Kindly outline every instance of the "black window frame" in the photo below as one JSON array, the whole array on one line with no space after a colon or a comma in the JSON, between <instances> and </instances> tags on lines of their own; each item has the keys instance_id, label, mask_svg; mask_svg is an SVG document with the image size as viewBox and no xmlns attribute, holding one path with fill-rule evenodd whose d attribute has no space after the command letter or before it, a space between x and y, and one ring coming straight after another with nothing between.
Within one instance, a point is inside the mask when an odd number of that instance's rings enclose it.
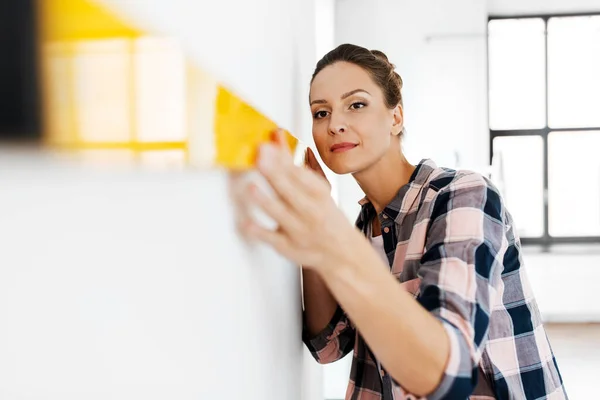
<instances>
[{"instance_id":1,"label":"black window frame","mask_svg":"<svg viewBox=\"0 0 600 400\"><path fill-rule=\"evenodd\" d=\"M600 12L582 12L576 13L530 14L488 16L488 22L486 26L486 37L488 93L488 118L489 140L489 161L492 162L494 147L493 143L495 138L500 137L539 136L543 141L543 188L544 192L543 201L543 235L539 237L525 237L520 239L523 245L540 245L547 247L557 244L600 244L600 236L550 236L549 231L549 209L548 182L548 139L550 132L573 132L600 131L600 126L594 127L566 128L550 128L548 122L548 22L551 18L572 17L600 16ZM489 22L495 20L508 20L510 19L543 19L545 27L544 32L545 60L544 66L545 70L545 127L538 129L528 129L496 130L492 129L489 123L490 119L489 74L490 69L489 58Z\"/></svg>"}]
</instances>

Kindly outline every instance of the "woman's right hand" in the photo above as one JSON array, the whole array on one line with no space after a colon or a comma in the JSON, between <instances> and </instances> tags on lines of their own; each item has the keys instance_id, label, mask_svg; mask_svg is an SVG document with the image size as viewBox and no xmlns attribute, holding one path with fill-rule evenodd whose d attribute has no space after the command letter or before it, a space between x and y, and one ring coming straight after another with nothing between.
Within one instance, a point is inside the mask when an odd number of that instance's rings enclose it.
<instances>
[{"instance_id":1,"label":"woman's right hand","mask_svg":"<svg viewBox=\"0 0 600 400\"><path fill-rule=\"evenodd\" d=\"M305 152L304 163L305 167L307 167L311 169L323 178L328 184L331 189L331 185L326 176L314 153L313 153L312 149L308 148Z\"/></svg>"}]
</instances>

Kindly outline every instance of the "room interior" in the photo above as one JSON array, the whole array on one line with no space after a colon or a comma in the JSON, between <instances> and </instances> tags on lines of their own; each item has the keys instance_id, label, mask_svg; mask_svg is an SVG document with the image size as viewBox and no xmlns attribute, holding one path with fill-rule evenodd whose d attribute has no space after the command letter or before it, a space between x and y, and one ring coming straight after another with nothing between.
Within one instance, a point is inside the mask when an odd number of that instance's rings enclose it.
<instances>
[{"instance_id":1,"label":"room interior","mask_svg":"<svg viewBox=\"0 0 600 400\"><path fill-rule=\"evenodd\" d=\"M406 133L402 146L412 164L429 157L447 168L475 170L491 179L501 190L521 238L527 272L571 399L596 398L594 378L600 370L600 217L600 161L596 154L600 139L600 3L590 0L431 0L423 3L400 0L222 0L218 2L139 0L5 0L0 7L0 71L0 297L0 399L149 398L214 398L231 384L231 398L326 400L345 398L351 356L328 366L317 365L300 342L301 310L300 275L296 267L264 247L248 245L236 234L234 208L227 185L229 173L236 170L259 182L252 164L258 146L275 126L283 127L298 163L307 147L314 148L307 97L315 62L336 45L350 43L384 51L402 76ZM325 171L332 185L332 196L350 221L355 220L363 193L352 178Z\"/></svg>"}]
</instances>

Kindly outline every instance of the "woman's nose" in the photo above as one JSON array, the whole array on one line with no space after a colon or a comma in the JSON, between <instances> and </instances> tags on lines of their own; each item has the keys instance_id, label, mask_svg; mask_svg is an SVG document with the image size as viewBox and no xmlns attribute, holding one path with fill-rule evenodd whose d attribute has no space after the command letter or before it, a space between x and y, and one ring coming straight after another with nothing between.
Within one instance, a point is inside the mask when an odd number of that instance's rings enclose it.
<instances>
[{"instance_id":1,"label":"woman's nose","mask_svg":"<svg viewBox=\"0 0 600 400\"><path fill-rule=\"evenodd\" d=\"M336 135L345 133L347 131L347 127L343 121L337 121L333 119L330 122L329 130L331 134Z\"/></svg>"}]
</instances>

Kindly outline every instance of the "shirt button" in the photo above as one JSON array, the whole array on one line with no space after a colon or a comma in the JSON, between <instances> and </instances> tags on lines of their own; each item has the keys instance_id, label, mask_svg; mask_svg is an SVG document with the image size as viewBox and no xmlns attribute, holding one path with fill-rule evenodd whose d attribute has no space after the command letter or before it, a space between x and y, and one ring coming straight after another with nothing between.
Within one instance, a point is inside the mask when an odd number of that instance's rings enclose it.
<instances>
[{"instance_id":1,"label":"shirt button","mask_svg":"<svg viewBox=\"0 0 600 400\"><path fill-rule=\"evenodd\" d=\"M383 218L386 219L388 219L388 216L385 214L383 214Z\"/></svg>"},{"instance_id":2,"label":"shirt button","mask_svg":"<svg viewBox=\"0 0 600 400\"><path fill-rule=\"evenodd\" d=\"M384 230L385 233L389 233L390 230L389 227L385 227Z\"/></svg>"}]
</instances>

